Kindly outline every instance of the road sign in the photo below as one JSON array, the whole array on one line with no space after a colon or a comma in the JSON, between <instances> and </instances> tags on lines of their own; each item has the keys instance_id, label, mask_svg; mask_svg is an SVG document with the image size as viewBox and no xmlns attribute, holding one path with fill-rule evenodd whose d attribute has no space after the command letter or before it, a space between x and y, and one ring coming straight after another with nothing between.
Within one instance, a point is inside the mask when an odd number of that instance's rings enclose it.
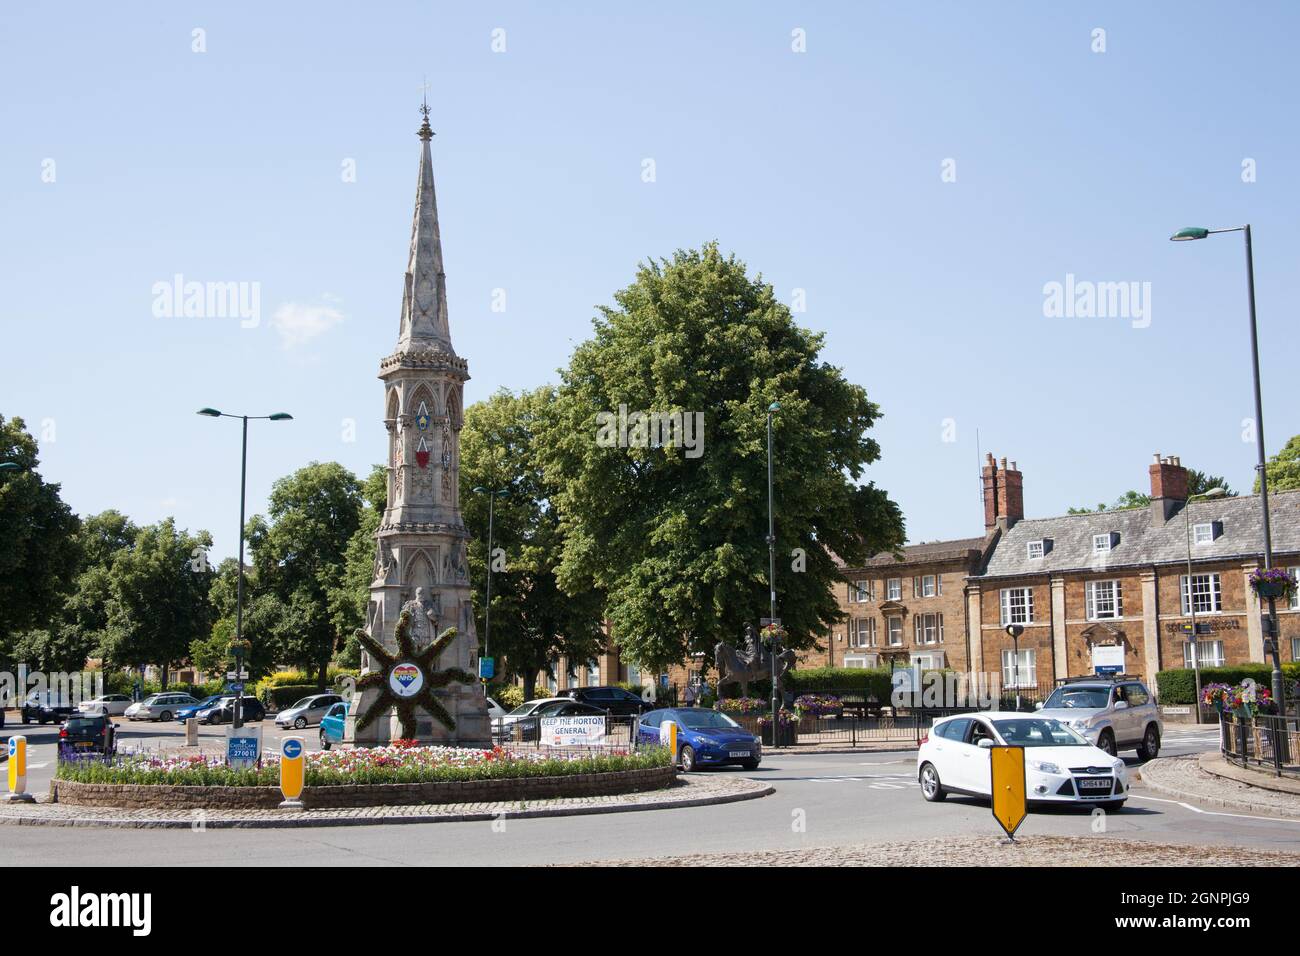
<instances>
[{"instance_id":1,"label":"road sign","mask_svg":"<svg viewBox=\"0 0 1300 956\"><path fill-rule=\"evenodd\" d=\"M291 808L298 805L305 784L305 759L303 741L297 737L287 737L282 742L280 766L280 787L285 801Z\"/></svg>"},{"instance_id":2,"label":"road sign","mask_svg":"<svg viewBox=\"0 0 1300 956\"><path fill-rule=\"evenodd\" d=\"M990 750L990 760L993 815L1010 839L1014 840L1014 834L1027 815L1024 747L1004 746L992 746Z\"/></svg>"},{"instance_id":3,"label":"road sign","mask_svg":"<svg viewBox=\"0 0 1300 956\"><path fill-rule=\"evenodd\" d=\"M246 724L236 729L233 725L227 725L227 762L230 767L240 769L249 769L255 767L259 759L262 740L260 726L256 724Z\"/></svg>"},{"instance_id":4,"label":"road sign","mask_svg":"<svg viewBox=\"0 0 1300 956\"><path fill-rule=\"evenodd\" d=\"M26 737L21 735L11 736L8 743L8 788L11 795L24 793L26 788Z\"/></svg>"},{"instance_id":5,"label":"road sign","mask_svg":"<svg viewBox=\"0 0 1300 956\"><path fill-rule=\"evenodd\" d=\"M1195 626L1195 633L1199 635L1206 635L1212 633L1211 624L1199 622ZM1178 626L1182 633L1190 636L1193 632L1192 625L1189 623L1185 623Z\"/></svg>"},{"instance_id":6,"label":"road sign","mask_svg":"<svg viewBox=\"0 0 1300 956\"><path fill-rule=\"evenodd\" d=\"M249 677L249 673L247 669L240 671L236 671L232 670L227 672L226 675L227 680L247 680Z\"/></svg>"},{"instance_id":7,"label":"road sign","mask_svg":"<svg viewBox=\"0 0 1300 956\"><path fill-rule=\"evenodd\" d=\"M245 685L241 682L234 682L229 685L230 691L234 693L242 693L245 689Z\"/></svg>"},{"instance_id":8,"label":"road sign","mask_svg":"<svg viewBox=\"0 0 1300 956\"><path fill-rule=\"evenodd\" d=\"M671 720L665 720L660 725L660 745L669 748L675 763L677 756L677 725L675 721Z\"/></svg>"},{"instance_id":9,"label":"road sign","mask_svg":"<svg viewBox=\"0 0 1300 956\"><path fill-rule=\"evenodd\" d=\"M493 678L495 673L494 666L495 662L493 657L481 657L479 660L479 677L485 680Z\"/></svg>"}]
</instances>

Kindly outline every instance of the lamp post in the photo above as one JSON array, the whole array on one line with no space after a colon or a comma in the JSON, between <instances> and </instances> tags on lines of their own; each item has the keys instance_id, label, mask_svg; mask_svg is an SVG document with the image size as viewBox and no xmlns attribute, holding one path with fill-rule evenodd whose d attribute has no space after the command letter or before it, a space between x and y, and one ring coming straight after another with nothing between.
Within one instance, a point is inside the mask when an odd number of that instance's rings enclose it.
<instances>
[{"instance_id":1,"label":"lamp post","mask_svg":"<svg viewBox=\"0 0 1300 956\"><path fill-rule=\"evenodd\" d=\"M1184 508L1185 522L1185 534L1187 550L1187 595L1188 607L1191 623L1191 646L1195 685L1196 724L1201 723L1201 695L1202 691L1199 661L1199 645L1196 627L1196 614L1192 591L1192 548L1189 506L1192 501L1213 499L1224 497L1227 493L1224 488L1215 487L1201 494L1190 496Z\"/></svg>"},{"instance_id":2,"label":"lamp post","mask_svg":"<svg viewBox=\"0 0 1300 956\"><path fill-rule=\"evenodd\" d=\"M494 504L496 497L509 495L508 489L492 490L482 486L471 489L476 493L489 495L489 519L487 565L485 609L485 631L482 657L486 658L490 656L490 607L493 564ZM482 677L481 681L485 696L487 693L487 679Z\"/></svg>"},{"instance_id":3,"label":"lamp post","mask_svg":"<svg viewBox=\"0 0 1300 956\"><path fill-rule=\"evenodd\" d=\"M244 535L246 488L247 436L249 419L274 421L293 420L289 413L279 412L264 416L231 415L209 407L199 409L197 414L213 418L226 417L242 420L241 476L237 592L237 611L235 643L236 651L236 686L241 688L236 693L232 717L232 728L242 727L242 667L243 661L242 612L244 583Z\"/></svg>"},{"instance_id":4,"label":"lamp post","mask_svg":"<svg viewBox=\"0 0 1300 956\"><path fill-rule=\"evenodd\" d=\"M1015 703L1017 712L1021 711L1021 701L1018 665L1018 640L1025 630L1022 624L1010 624L1005 629L1006 633L1013 639L1013 681L1016 691Z\"/></svg>"},{"instance_id":5,"label":"lamp post","mask_svg":"<svg viewBox=\"0 0 1300 956\"><path fill-rule=\"evenodd\" d=\"M1260 498L1263 528L1264 570L1272 568L1272 547L1269 511L1261 394L1251 227L1248 223L1240 226L1212 229L1201 227L1190 227L1180 230L1170 237L1172 241L1189 241L1203 239L1213 234L1242 231L1246 258L1247 285L1254 396L1257 455L1257 469L1260 485ZM1271 678L1273 699L1277 702L1280 714L1286 715L1286 703L1280 656L1280 640L1275 598L1268 596L1268 638L1265 649L1270 649L1273 664Z\"/></svg>"},{"instance_id":6,"label":"lamp post","mask_svg":"<svg viewBox=\"0 0 1300 956\"><path fill-rule=\"evenodd\" d=\"M774 401L768 406L766 423L767 439L767 488L769 525L767 539L769 551L769 573L770 623L775 627L777 616L775 581L775 549L776 539L774 529L773 488L773 439L772 426L774 413L780 409L779 402ZM771 643L771 712L772 740L774 747L778 740L778 719L779 707L777 681L777 642L774 634Z\"/></svg>"}]
</instances>

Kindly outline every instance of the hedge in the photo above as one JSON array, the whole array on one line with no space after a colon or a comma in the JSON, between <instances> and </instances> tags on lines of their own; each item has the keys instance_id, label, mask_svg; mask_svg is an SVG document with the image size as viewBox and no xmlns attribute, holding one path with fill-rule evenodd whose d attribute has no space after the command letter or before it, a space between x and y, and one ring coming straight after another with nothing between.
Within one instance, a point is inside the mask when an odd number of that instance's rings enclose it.
<instances>
[{"instance_id":1,"label":"hedge","mask_svg":"<svg viewBox=\"0 0 1300 956\"><path fill-rule=\"evenodd\" d=\"M319 689L316 684L299 684L297 685L284 685L262 689L262 700L264 704L278 710L290 707L302 698L320 693Z\"/></svg>"},{"instance_id":2,"label":"hedge","mask_svg":"<svg viewBox=\"0 0 1300 956\"><path fill-rule=\"evenodd\" d=\"M882 703L888 702L892 691L891 675L888 669L821 667L820 668L798 669L791 671L785 676L784 683L787 690L795 694L835 691L863 691L865 695L873 695Z\"/></svg>"},{"instance_id":3,"label":"hedge","mask_svg":"<svg viewBox=\"0 0 1300 956\"><path fill-rule=\"evenodd\" d=\"M1159 671L1156 676L1156 692L1159 703L1163 705L1184 705L1195 703L1195 673L1190 667ZM1271 684L1272 665L1255 663L1232 666L1200 668L1202 686L1211 683L1239 684L1248 677L1264 687ZM1287 662L1282 667L1284 676L1291 680L1300 679L1300 662Z\"/></svg>"}]
</instances>

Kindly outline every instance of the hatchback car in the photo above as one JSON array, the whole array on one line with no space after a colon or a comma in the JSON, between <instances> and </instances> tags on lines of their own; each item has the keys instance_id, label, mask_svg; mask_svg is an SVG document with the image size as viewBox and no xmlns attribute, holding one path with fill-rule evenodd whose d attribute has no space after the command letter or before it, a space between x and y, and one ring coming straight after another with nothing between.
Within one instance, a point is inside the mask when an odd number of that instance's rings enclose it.
<instances>
[{"instance_id":1,"label":"hatchback car","mask_svg":"<svg viewBox=\"0 0 1300 956\"><path fill-rule=\"evenodd\" d=\"M326 693L304 697L288 708L279 712L275 719L276 725L284 730L288 728L301 729L318 724L333 705L343 700L338 694Z\"/></svg>"},{"instance_id":2,"label":"hatchback car","mask_svg":"<svg viewBox=\"0 0 1300 956\"><path fill-rule=\"evenodd\" d=\"M183 723L190 718L195 717L199 711L210 707L219 702L225 695L218 694L209 696L194 704L181 707L175 712L175 720L180 723Z\"/></svg>"},{"instance_id":3,"label":"hatchback car","mask_svg":"<svg viewBox=\"0 0 1300 956\"><path fill-rule=\"evenodd\" d=\"M322 750L329 750L333 744L342 742L345 734L345 724L348 706L346 702L340 701L330 707L320 721L319 739Z\"/></svg>"},{"instance_id":4,"label":"hatchback car","mask_svg":"<svg viewBox=\"0 0 1300 956\"><path fill-rule=\"evenodd\" d=\"M123 716L132 702L126 694L107 694L90 700L81 702L78 706L78 710L81 714L107 716Z\"/></svg>"},{"instance_id":5,"label":"hatchback car","mask_svg":"<svg viewBox=\"0 0 1300 956\"><path fill-rule=\"evenodd\" d=\"M1133 748L1141 760L1153 759L1158 755L1162 736L1162 724L1157 707L1150 693L1141 681L1130 679L1109 680L1103 679L1071 680L1057 687L1037 711L1037 715L1062 721L1112 757L1122 750Z\"/></svg>"},{"instance_id":6,"label":"hatchback car","mask_svg":"<svg viewBox=\"0 0 1300 956\"><path fill-rule=\"evenodd\" d=\"M761 763L761 741L726 715L714 710L698 708L678 708L652 711L640 718L637 727L637 740L640 745L657 744L661 741L661 729L667 721L677 724L677 759L683 770L689 772L700 766L716 766L736 764L750 770L756 769Z\"/></svg>"},{"instance_id":7,"label":"hatchback car","mask_svg":"<svg viewBox=\"0 0 1300 956\"><path fill-rule=\"evenodd\" d=\"M124 715L130 720L147 720L170 721L178 708L196 704L198 700L188 693L174 693L166 692L152 695L139 702L132 704L125 710Z\"/></svg>"},{"instance_id":8,"label":"hatchback car","mask_svg":"<svg viewBox=\"0 0 1300 956\"><path fill-rule=\"evenodd\" d=\"M43 724L62 721L76 714L77 710L72 702L55 693L33 691L28 696L20 709L21 723L31 723Z\"/></svg>"},{"instance_id":9,"label":"hatchback car","mask_svg":"<svg viewBox=\"0 0 1300 956\"><path fill-rule=\"evenodd\" d=\"M196 712L195 717L200 723L214 724L229 723L233 721L236 697L232 696L224 696L215 703ZM261 703L254 697L245 696L240 699L241 720L245 722L261 722L265 717L265 710Z\"/></svg>"},{"instance_id":10,"label":"hatchback car","mask_svg":"<svg viewBox=\"0 0 1300 956\"><path fill-rule=\"evenodd\" d=\"M1026 795L1028 804L1097 804L1108 810L1121 809L1130 792L1125 762L1099 749L1063 722L1036 714L1009 712L991 712L953 716L936 720L919 746L916 771L924 799L931 802L943 801L950 792L983 797L991 797L991 775L990 748L999 745L1025 747L1025 773Z\"/></svg>"},{"instance_id":11,"label":"hatchback car","mask_svg":"<svg viewBox=\"0 0 1300 956\"><path fill-rule=\"evenodd\" d=\"M59 740L59 749L61 753L98 753L109 755L114 754L116 747L116 728L112 721L105 715L79 715L71 717L61 726Z\"/></svg>"}]
</instances>

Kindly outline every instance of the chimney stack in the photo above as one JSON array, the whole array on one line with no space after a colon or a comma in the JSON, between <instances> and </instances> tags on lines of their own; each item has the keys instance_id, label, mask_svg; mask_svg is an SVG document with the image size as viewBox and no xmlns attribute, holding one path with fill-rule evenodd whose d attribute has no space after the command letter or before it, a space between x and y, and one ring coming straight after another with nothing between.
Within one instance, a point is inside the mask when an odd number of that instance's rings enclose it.
<instances>
[{"instance_id":1,"label":"chimney stack","mask_svg":"<svg viewBox=\"0 0 1300 956\"><path fill-rule=\"evenodd\" d=\"M982 469L982 476L986 534L998 527L1007 530L1024 517L1022 476L1014 461L1009 464L1004 456L999 463L990 452Z\"/></svg>"},{"instance_id":2,"label":"chimney stack","mask_svg":"<svg viewBox=\"0 0 1300 956\"><path fill-rule=\"evenodd\" d=\"M1151 504L1153 519L1158 519L1160 523L1167 522L1185 503L1189 496L1189 481L1187 469L1182 466L1178 456L1162 456L1157 452L1154 456L1154 461L1149 467Z\"/></svg>"}]
</instances>

